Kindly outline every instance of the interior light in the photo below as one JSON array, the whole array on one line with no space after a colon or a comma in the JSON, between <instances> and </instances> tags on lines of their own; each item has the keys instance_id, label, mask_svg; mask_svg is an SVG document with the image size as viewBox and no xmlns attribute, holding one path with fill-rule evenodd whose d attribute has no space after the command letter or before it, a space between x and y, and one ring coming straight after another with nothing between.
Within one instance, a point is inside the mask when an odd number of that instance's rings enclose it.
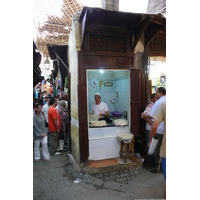
<instances>
[{"instance_id":1,"label":"interior light","mask_svg":"<svg viewBox=\"0 0 200 200\"><path fill-rule=\"evenodd\" d=\"M104 71L102 70L100 70L100 73L104 73Z\"/></svg>"}]
</instances>

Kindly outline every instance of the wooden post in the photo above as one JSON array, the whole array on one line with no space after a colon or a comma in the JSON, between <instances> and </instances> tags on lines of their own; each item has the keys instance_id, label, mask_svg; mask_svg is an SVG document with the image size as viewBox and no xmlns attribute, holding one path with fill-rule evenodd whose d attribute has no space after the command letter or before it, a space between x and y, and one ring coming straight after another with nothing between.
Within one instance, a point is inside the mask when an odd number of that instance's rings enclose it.
<instances>
[{"instance_id":1,"label":"wooden post","mask_svg":"<svg viewBox=\"0 0 200 200\"><path fill-rule=\"evenodd\" d=\"M122 159L123 151L123 143L124 145L123 141L121 141L120 154L120 159Z\"/></svg>"},{"instance_id":2,"label":"wooden post","mask_svg":"<svg viewBox=\"0 0 200 200\"><path fill-rule=\"evenodd\" d=\"M123 153L124 159L124 163L128 162L127 161L127 143L124 143L124 155Z\"/></svg>"}]
</instances>

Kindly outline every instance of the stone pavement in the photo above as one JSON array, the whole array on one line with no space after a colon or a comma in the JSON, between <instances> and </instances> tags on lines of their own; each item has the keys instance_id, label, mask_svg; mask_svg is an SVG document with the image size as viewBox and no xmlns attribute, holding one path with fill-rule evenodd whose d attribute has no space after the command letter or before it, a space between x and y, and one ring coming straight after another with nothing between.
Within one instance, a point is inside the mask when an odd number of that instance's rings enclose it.
<instances>
[{"instance_id":1,"label":"stone pavement","mask_svg":"<svg viewBox=\"0 0 200 200\"><path fill-rule=\"evenodd\" d=\"M38 162L33 161L33 200L62 200L66 199L73 200L79 199L80 200L120 200L124 199L128 200L139 199L163 199L164 187L164 180L162 172L157 172L157 174L154 174L144 169L134 167L134 168L115 170L113 169L109 171L90 174L89 171L84 169L84 166L81 167L77 164L72 155L66 152L61 152L63 154L55 156L51 156L51 162L46 162L42 160ZM76 183L73 181L77 181Z\"/></svg>"}]
</instances>

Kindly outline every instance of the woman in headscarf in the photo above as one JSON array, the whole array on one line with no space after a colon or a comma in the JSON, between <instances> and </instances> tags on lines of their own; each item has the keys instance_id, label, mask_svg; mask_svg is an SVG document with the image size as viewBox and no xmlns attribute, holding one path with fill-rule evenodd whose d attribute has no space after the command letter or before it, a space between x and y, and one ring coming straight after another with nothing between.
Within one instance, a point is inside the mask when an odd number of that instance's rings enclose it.
<instances>
[{"instance_id":1,"label":"woman in headscarf","mask_svg":"<svg viewBox=\"0 0 200 200\"><path fill-rule=\"evenodd\" d=\"M39 161L41 157L40 156L40 140L42 140L42 156L44 160L50 160L50 157L47 146L47 136L45 124L45 118L43 114L42 113L42 105L37 103L35 113L33 115L33 125L34 143L34 157L36 162L38 162Z\"/></svg>"},{"instance_id":2,"label":"woman in headscarf","mask_svg":"<svg viewBox=\"0 0 200 200\"><path fill-rule=\"evenodd\" d=\"M67 117L67 113L65 108L66 106L65 100L60 100L58 103L57 107L56 108L57 111L59 112L60 116L61 127L59 137L59 150L62 151L63 151L64 141L65 134L66 130Z\"/></svg>"}]
</instances>

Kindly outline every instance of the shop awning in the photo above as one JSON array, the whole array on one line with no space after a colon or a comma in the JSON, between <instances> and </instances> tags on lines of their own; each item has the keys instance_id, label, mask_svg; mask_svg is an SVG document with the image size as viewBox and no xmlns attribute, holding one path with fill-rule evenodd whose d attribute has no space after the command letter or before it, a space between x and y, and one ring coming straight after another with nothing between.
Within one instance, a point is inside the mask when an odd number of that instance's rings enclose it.
<instances>
[{"instance_id":1,"label":"shop awning","mask_svg":"<svg viewBox=\"0 0 200 200\"><path fill-rule=\"evenodd\" d=\"M62 78L62 82L64 82L65 78L68 74L69 68L67 52L68 50L68 45L47 45L48 50L51 60L59 59L57 60L59 60L59 68L61 72Z\"/></svg>"},{"instance_id":2,"label":"shop awning","mask_svg":"<svg viewBox=\"0 0 200 200\"><path fill-rule=\"evenodd\" d=\"M142 34L144 33L145 39L145 46L149 44L156 35L161 34L166 34L166 18L160 14L159 15L151 14L133 13L114 11L107 10L99 8L97 8L83 7L83 9L80 16L79 21L81 23L82 35L82 48L85 34L85 32L90 24L96 24L108 26L120 26L125 27L131 31L134 36L134 41L132 45L132 51L135 48Z\"/></svg>"},{"instance_id":3,"label":"shop awning","mask_svg":"<svg viewBox=\"0 0 200 200\"><path fill-rule=\"evenodd\" d=\"M41 54L40 54L34 41L33 42L33 87L36 87L34 86L45 78L42 76L41 75L41 71L39 65L41 61Z\"/></svg>"}]
</instances>

